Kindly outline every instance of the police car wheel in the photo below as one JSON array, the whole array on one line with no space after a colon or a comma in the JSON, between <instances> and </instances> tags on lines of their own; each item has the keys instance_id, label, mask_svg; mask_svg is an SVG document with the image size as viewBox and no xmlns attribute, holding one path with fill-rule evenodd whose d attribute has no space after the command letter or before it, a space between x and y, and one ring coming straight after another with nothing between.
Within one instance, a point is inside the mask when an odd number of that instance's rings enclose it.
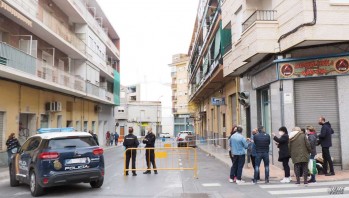
<instances>
[{"instance_id":1,"label":"police car wheel","mask_svg":"<svg viewBox=\"0 0 349 198\"><path fill-rule=\"evenodd\" d=\"M34 171L31 171L30 174L30 188L31 194L34 198L35 197L39 196L43 194L43 188L39 185L38 180Z\"/></svg>"},{"instance_id":2,"label":"police car wheel","mask_svg":"<svg viewBox=\"0 0 349 198\"><path fill-rule=\"evenodd\" d=\"M105 178L101 178L98 180L90 182L91 187L94 188L99 188L103 185L104 179Z\"/></svg>"},{"instance_id":3,"label":"police car wheel","mask_svg":"<svg viewBox=\"0 0 349 198\"><path fill-rule=\"evenodd\" d=\"M13 165L11 165L10 168L9 173L10 171L9 175L10 173L10 185L11 187L15 187L19 185L19 182L16 178L16 177Z\"/></svg>"}]
</instances>

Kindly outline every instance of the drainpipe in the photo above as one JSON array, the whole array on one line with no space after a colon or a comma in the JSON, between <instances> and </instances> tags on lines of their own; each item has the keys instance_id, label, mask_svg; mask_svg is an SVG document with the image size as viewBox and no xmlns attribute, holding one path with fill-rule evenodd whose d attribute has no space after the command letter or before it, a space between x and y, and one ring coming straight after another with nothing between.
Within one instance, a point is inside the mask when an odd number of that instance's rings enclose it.
<instances>
[{"instance_id":1,"label":"drainpipe","mask_svg":"<svg viewBox=\"0 0 349 198\"><path fill-rule=\"evenodd\" d=\"M296 32L301 28L307 26L314 26L316 24L317 20L317 7L316 0L312 0L313 2L313 21L309 22L310 23L305 23L298 26L292 30L280 36L280 38L278 40L279 47L279 51L281 51L281 47L280 42L281 40Z\"/></svg>"},{"instance_id":2,"label":"drainpipe","mask_svg":"<svg viewBox=\"0 0 349 198\"><path fill-rule=\"evenodd\" d=\"M239 89L239 83L240 85L238 78L239 80L239 77L235 77L235 81L236 93L236 104L237 110L236 108L237 114L237 123L236 123L237 125L241 124L240 121L240 111L239 102L238 97L239 99L238 95Z\"/></svg>"},{"instance_id":3,"label":"drainpipe","mask_svg":"<svg viewBox=\"0 0 349 198\"><path fill-rule=\"evenodd\" d=\"M279 90L280 94L280 101L281 117L281 126L285 126L284 115L284 96L283 92L284 94L283 89L283 82L281 79L280 84Z\"/></svg>"}]
</instances>

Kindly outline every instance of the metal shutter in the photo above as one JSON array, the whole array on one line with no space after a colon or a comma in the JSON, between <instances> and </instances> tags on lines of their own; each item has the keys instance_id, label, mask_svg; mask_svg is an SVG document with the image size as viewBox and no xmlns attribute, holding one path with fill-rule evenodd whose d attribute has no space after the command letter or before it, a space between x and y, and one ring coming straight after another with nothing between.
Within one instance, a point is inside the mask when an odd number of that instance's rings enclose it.
<instances>
[{"instance_id":1,"label":"metal shutter","mask_svg":"<svg viewBox=\"0 0 349 198\"><path fill-rule=\"evenodd\" d=\"M0 112L0 150L3 150L3 146L4 130L4 112Z\"/></svg>"},{"instance_id":2,"label":"metal shutter","mask_svg":"<svg viewBox=\"0 0 349 198\"><path fill-rule=\"evenodd\" d=\"M320 131L321 127L318 123L318 118L322 115L331 123L334 133L332 136L332 147L330 148L330 152L335 164L341 164L340 134L339 127L340 126L339 119L338 105L337 84L336 79L332 78L327 78L323 79L299 80L294 82L295 100L295 107L296 125L300 127L304 128L308 125L311 125L315 127L318 134ZM316 147L319 154L321 151L321 147L320 146Z\"/></svg>"}]
</instances>

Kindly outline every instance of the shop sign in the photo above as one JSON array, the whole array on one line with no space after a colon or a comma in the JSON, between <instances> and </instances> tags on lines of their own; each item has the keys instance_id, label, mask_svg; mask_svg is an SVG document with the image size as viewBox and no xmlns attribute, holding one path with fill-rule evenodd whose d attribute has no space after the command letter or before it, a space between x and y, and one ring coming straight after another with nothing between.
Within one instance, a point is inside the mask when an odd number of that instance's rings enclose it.
<instances>
[{"instance_id":1,"label":"shop sign","mask_svg":"<svg viewBox=\"0 0 349 198\"><path fill-rule=\"evenodd\" d=\"M289 62L283 63L279 63L279 79L283 79L302 78L309 77L332 76L349 74L349 55L344 57L324 58L320 59L306 60Z\"/></svg>"},{"instance_id":2,"label":"shop sign","mask_svg":"<svg viewBox=\"0 0 349 198\"><path fill-rule=\"evenodd\" d=\"M224 97L222 98L218 98L212 97L211 100L211 104L216 106L225 105L225 98Z\"/></svg>"}]
</instances>

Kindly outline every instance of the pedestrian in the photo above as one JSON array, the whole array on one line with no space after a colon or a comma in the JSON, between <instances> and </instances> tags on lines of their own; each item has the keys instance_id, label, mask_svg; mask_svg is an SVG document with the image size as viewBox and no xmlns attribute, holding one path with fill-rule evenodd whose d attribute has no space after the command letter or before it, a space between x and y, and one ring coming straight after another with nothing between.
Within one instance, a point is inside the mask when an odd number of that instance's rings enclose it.
<instances>
[{"instance_id":1,"label":"pedestrian","mask_svg":"<svg viewBox=\"0 0 349 198\"><path fill-rule=\"evenodd\" d=\"M236 175L237 179L236 182L238 184L246 182L242 180L242 173L245 162L246 149L248 148L248 140L242 135L242 131L243 131L242 127L238 126L236 130L236 132L230 139L230 145L232 149L232 154L234 155L233 160L233 165L231 168L230 182L233 182L231 181Z\"/></svg>"},{"instance_id":2,"label":"pedestrian","mask_svg":"<svg viewBox=\"0 0 349 198\"><path fill-rule=\"evenodd\" d=\"M288 145L289 141L289 138L287 128L284 126L283 126L279 128L279 136L281 137L277 137L275 133L272 133L274 141L276 142L277 146L279 149L279 154L278 161L282 163L284 171L284 175L285 177L279 182L284 183L290 183L291 181L290 172L289 161L290 157Z\"/></svg>"},{"instance_id":3,"label":"pedestrian","mask_svg":"<svg viewBox=\"0 0 349 198\"><path fill-rule=\"evenodd\" d=\"M106 136L106 146L109 146L110 144L110 133L111 132L107 131Z\"/></svg>"},{"instance_id":4,"label":"pedestrian","mask_svg":"<svg viewBox=\"0 0 349 198\"><path fill-rule=\"evenodd\" d=\"M230 133L230 136L228 137L228 141L229 143L231 136L232 138L232 134L233 136L236 131L237 127L235 124L234 124ZM229 155L232 162L233 162L232 148L230 147L229 151Z\"/></svg>"},{"instance_id":5,"label":"pedestrian","mask_svg":"<svg viewBox=\"0 0 349 198\"><path fill-rule=\"evenodd\" d=\"M113 146L114 140L114 135L113 131L110 135L110 146Z\"/></svg>"},{"instance_id":6,"label":"pedestrian","mask_svg":"<svg viewBox=\"0 0 349 198\"><path fill-rule=\"evenodd\" d=\"M128 132L130 133L124 137L123 147L124 145L125 147L126 151L126 175L127 177L128 173L130 159L132 159L132 170L133 176L137 176L135 169L136 169L136 153L137 155L136 149L131 149L133 148L137 148L139 144L139 142L137 136L133 135L133 128L131 127L130 126Z\"/></svg>"},{"instance_id":7,"label":"pedestrian","mask_svg":"<svg viewBox=\"0 0 349 198\"><path fill-rule=\"evenodd\" d=\"M233 123L232 129L230 133L230 136L228 138L228 142L230 142L231 137L236 133L237 126L234 124ZM232 182L236 182L236 177L237 173L230 173L229 181L232 183ZM229 151L229 155L232 162L232 167L233 165L233 159L232 148L233 147L229 146L230 147ZM234 176L233 177L232 179L231 176L233 175L236 175ZM230 145L229 143L227 144Z\"/></svg>"},{"instance_id":8,"label":"pedestrian","mask_svg":"<svg viewBox=\"0 0 349 198\"><path fill-rule=\"evenodd\" d=\"M146 151L145 155L147 166L147 171L146 171L142 174L151 174L151 164L152 164L154 172L154 174L158 174L156 167L154 150L156 137L154 133L152 133L152 127L148 126L147 129L147 134L143 140L143 143L147 145L145 145Z\"/></svg>"},{"instance_id":9,"label":"pedestrian","mask_svg":"<svg viewBox=\"0 0 349 198\"><path fill-rule=\"evenodd\" d=\"M115 142L115 146L117 146L119 137L119 135L116 131L114 135Z\"/></svg>"},{"instance_id":10,"label":"pedestrian","mask_svg":"<svg viewBox=\"0 0 349 198\"><path fill-rule=\"evenodd\" d=\"M99 145L99 143L97 135L91 130L88 132L91 134L97 145Z\"/></svg>"},{"instance_id":11,"label":"pedestrian","mask_svg":"<svg viewBox=\"0 0 349 198\"><path fill-rule=\"evenodd\" d=\"M315 160L315 156L317 155L316 149L317 141L317 135L314 127L312 126L308 126L307 129L308 140L310 144L311 150L310 159ZM308 180L308 183L316 183L315 174L311 174L311 178L312 179Z\"/></svg>"},{"instance_id":12,"label":"pedestrian","mask_svg":"<svg viewBox=\"0 0 349 198\"><path fill-rule=\"evenodd\" d=\"M311 148L308 139L307 139L305 134L303 133L299 127L294 127L292 131L289 136L289 150L291 158L294 164L294 169L296 177L296 184L300 184L300 180L301 172L303 173L304 180L304 184L307 185L308 184L307 177L308 173L308 169L309 155L311 151Z\"/></svg>"},{"instance_id":13,"label":"pedestrian","mask_svg":"<svg viewBox=\"0 0 349 198\"><path fill-rule=\"evenodd\" d=\"M257 180L260 173L260 165L262 160L263 160L265 171L265 183L269 183L269 151L270 139L270 135L266 133L264 127L262 126L261 125L258 129L258 133L254 136L253 141L255 145L256 149L257 156L256 157L254 176L253 183L257 183Z\"/></svg>"},{"instance_id":14,"label":"pedestrian","mask_svg":"<svg viewBox=\"0 0 349 198\"><path fill-rule=\"evenodd\" d=\"M10 163L12 154L16 153L18 150L20 146L20 144L17 138L15 138L15 133L11 133L8 138L6 142L8 158L8 163Z\"/></svg>"},{"instance_id":15,"label":"pedestrian","mask_svg":"<svg viewBox=\"0 0 349 198\"><path fill-rule=\"evenodd\" d=\"M251 142L249 145L249 147L248 151L252 164L254 171L255 169L255 163L257 154L256 149L256 147L253 140L255 135L258 133L258 128L256 128L252 131ZM260 180L260 176L258 173L257 180Z\"/></svg>"},{"instance_id":16,"label":"pedestrian","mask_svg":"<svg viewBox=\"0 0 349 198\"><path fill-rule=\"evenodd\" d=\"M321 125L322 126L321 131L318 137L319 137L319 142L321 145L322 149L323 161L324 159L323 167L323 171L326 176L330 176L335 175L332 158L331 157L329 149L332 145L332 134L334 134L334 132L332 128L330 123L326 121L325 117L321 116L319 119L319 125ZM330 172L328 172L328 171L328 166L329 164Z\"/></svg>"}]
</instances>

